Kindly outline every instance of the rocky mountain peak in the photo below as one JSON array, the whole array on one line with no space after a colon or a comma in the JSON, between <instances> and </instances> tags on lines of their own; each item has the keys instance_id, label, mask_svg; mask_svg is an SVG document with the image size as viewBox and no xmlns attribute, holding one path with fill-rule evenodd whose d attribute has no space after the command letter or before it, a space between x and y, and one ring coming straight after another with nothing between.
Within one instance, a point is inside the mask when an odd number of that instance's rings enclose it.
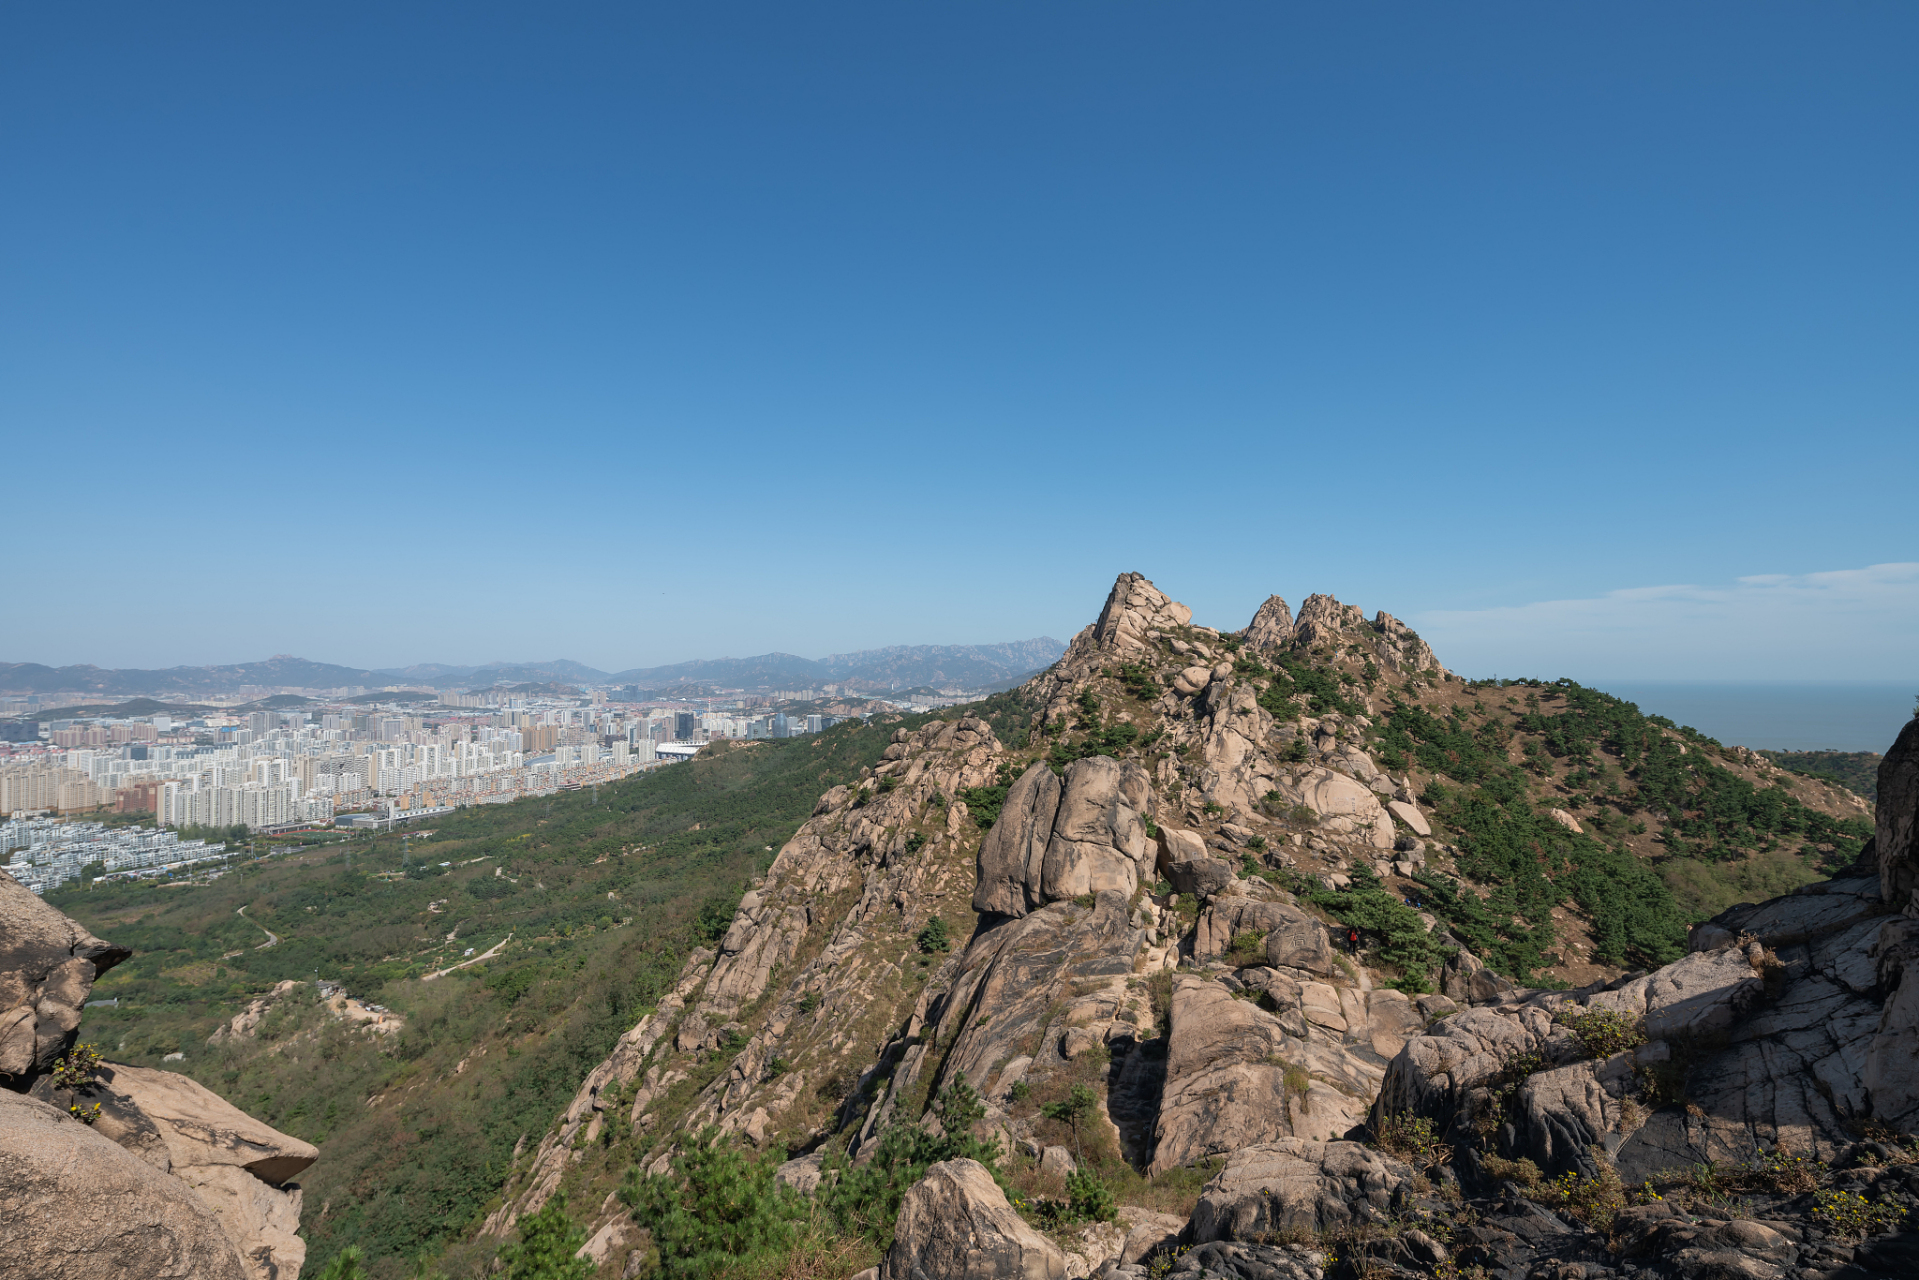
<instances>
[{"instance_id":1,"label":"rocky mountain peak","mask_svg":"<svg viewBox=\"0 0 1919 1280\"><path fill-rule=\"evenodd\" d=\"M1136 652L1144 647L1149 632L1155 629L1182 627L1191 621L1192 610L1170 599L1141 574L1129 572L1119 575L1096 622L1090 632L1092 646L1105 652L1118 653Z\"/></svg>"},{"instance_id":2,"label":"rocky mountain peak","mask_svg":"<svg viewBox=\"0 0 1919 1280\"><path fill-rule=\"evenodd\" d=\"M1247 646L1257 652L1276 651L1290 644L1294 633L1294 621L1286 601L1278 595L1271 595L1260 606L1249 625L1241 634Z\"/></svg>"}]
</instances>

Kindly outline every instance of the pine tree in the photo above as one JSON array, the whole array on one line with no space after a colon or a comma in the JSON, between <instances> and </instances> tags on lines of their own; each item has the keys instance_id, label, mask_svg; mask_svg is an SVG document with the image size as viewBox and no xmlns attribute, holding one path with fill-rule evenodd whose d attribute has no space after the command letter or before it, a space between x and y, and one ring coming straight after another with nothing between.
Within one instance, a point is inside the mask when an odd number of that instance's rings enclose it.
<instances>
[{"instance_id":1,"label":"pine tree","mask_svg":"<svg viewBox=\"0 0 1919 1280\"><path fill-rule=\"evenodd\" d=\"M498 1256L505 1265L504 1280L589 1280L595 1269L591 1261L574 1256L587 1239L586 1234L567 1214L565 1195L556 1193L539 1212L521 1221L519 1240L504 1247Z\"/></svg>"},{"instance_id":2,"label":"pine tree","mask_svg":"<svg viewBox=\"0 0 1919 1280\"><path fill-rule=\"evenodd\" d=\"M770 1156L755 1160L724 1144L718 1127L708 1126L672 1162L673 1174L645 1176L631 1168L619 1196L640 1223L648 1228L660 1253L662 1274L672 1280L702 1276L728 1263L785 1248L793 1239L795 1222L805 1214L797 1194L774 1180L776 1161Z\"/></svg>"},{"instance_id":3,"label":"pine tree","mask_svg":"<svg viewBox=\"0 0 1919 1280\"><path fill-rule=\"evenodd\" d=\"M348 1246L328 1262L326 1266L313 1276L312 1280L368 1280L368 1273L364 1268L362 1251L356 1246Z\"/></svg>"}]
</instances>

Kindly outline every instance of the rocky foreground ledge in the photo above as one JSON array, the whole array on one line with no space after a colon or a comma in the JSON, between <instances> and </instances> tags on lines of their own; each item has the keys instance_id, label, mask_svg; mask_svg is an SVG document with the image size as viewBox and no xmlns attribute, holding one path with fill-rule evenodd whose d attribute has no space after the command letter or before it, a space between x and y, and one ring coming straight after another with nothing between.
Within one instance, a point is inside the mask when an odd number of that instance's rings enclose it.
<instances>
[{"instance_id":1,"label":"rocky foreground ledge","mask_svg":"<svg viewBox=\"0 0 1919 1280\"><path fill-rule=\"evenodd\" d=\"M302 1195L294 1178L318 1157L318 1148L268 1127L181 1074L103 1062L77 1067L87 1055L74 1053L81 1012L97 976L132 953L99 939L0 871L0 1085L0 1223L0 1280L297 1280L306 1253L298 1232Z\"/></svg>"}]
</instances>

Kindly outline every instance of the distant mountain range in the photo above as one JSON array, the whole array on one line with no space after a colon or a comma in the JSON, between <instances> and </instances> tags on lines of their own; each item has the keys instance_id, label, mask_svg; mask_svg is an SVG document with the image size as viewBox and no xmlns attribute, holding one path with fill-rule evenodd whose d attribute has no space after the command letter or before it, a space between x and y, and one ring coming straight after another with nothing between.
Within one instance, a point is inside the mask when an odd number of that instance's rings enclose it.
<instances>
[{"instance_id":1,"label":"distant mountain range","mask_svg":"<svg viewBox=\"0 0 1919 1280\"><path fill-rule=\"evenodd\" d=\"M403 684L448 689L551 682L579 685L635 685L644 690L698 684L750 690L816 687L831 682L873 693L924 686L974 689L1007 683L1052 664L1066 647L1050 636L1003 644L897 646L810 659L780 652L745 658L710 659L609 673L567 659L532 663L497 662L473 666L425 663L394 669L356 669L282 654L253 663L160 669L107 669L89 665L53 667L35 663L0 663L0 694L70 693L120 697L227 697L248 688L318 690Z\"/></svg>"}]
</instances>

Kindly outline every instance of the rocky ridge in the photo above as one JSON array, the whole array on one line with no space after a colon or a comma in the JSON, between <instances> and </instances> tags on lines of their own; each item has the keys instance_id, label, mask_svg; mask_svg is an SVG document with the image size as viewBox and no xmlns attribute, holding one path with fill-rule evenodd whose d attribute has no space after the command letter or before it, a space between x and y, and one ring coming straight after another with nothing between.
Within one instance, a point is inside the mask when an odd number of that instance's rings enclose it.
<instances>
[{"instance_id":1,"label":"rocky ridge","mask_svg":"<svg viewBox=\"0 0 1919 1280\"><path fill-rule=\"evenodd\" d=\"M1097 1137L1149 1178L1199 1166L1217 1169L1180 1231L1182 1271L1247 1276L1324 1274L1324 1252L1281 1236L1364 1238L1378 1266L1418 1271L1452 1261L1441 1219L1497 1187L1498 1159L1577 1178L1734 1155L1744 1138L1806 1146L1829 1162L1851 1158L1860 1117L1910 1125L1898 1055L1911 1041L1898 931L1884 919L1912 841L1882 827L1873 869L1702 926L1680 962L1567 993L1529 990L1490 970L1427 916L1450 955L1440 995L1388 988L1385 973L1337 954L1322 911L1277 884L1291 873L1337 887L1362 870L1400 880L1449 860L1416 772L1381 769L1370 751L1375 679L1413 695L1460 684L1404 624L1314 595L1294 618L1276 596L1236 635L1191 625L1191 612L1129 573L1057 664L1017 693L1029 730L1005 741L974 716L903 731L859 786L835 788L747 894L718 949L691 957L674 992L624 1037L511 1183L485 1231L499 1237L563 1186L598 1197L629 1131L647 1170L662 1173L681 1138L710 1123L756 1147L798 1149L782 1179L813 1186L827 1143L857 1159L894 1117L920 1122L929 1099L964 1077L986 1105L978 1130L1039 1175L1071 1166L1038 1104L1082 1083L1097 1089ZM1079 1275L1141 1266L1123 1244L1047 1253L1009 1223L977 1176L949 1169L905 1213L887 1273ZM1490 1240L1585 1239L1585 1228L1508 1191L1484 1215ZM1644 1028L1652 1043L1601 1060L1583 1056L1564 1019L1602 1011ZM1428 1121L1459 1157L1413 1164L1364 1143L1408 1115ZM629 1273L641 1260L615 1197L605 1195L588 1255ZM1345 709L1329 708L1302 673L1291 699L1278 699L1245 653L1331 672ZM968 1272L940 1234L955 1217L1005 1241L1005 1266ZM1680 1060L1689 1100L1654 1108L1634 1099L1634 1071ZM924 932L935 917L962 946L942 955ZM1518 1257L1480 1242L1485 1259Z\"/></svg>"}]
</instances>

